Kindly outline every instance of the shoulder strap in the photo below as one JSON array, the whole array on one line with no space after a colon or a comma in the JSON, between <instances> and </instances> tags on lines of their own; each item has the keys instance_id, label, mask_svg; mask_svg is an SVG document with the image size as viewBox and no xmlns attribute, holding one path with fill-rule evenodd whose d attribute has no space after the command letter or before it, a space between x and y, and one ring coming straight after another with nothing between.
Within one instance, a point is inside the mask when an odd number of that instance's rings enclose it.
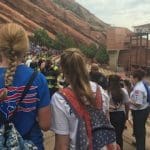
<instances>
[{"instance_id":1,"label":"shoulder strap","mask_svg":"<svg viewBox=\"0 0 150 150\"><path fill-rule=\"evenodd\" d=\"M79 103L76 96L75 95L70 88L64 88L59 91L59 92L69 104L74 111L74 112L78 117L82 118L84 113L85 113L84 109ZM103 102L102 101L102 97L101 93L100 88L97 83L96 96L96 102L97 108L102 109Z\"/></svg>"},{"instance_id":2,"label":"shoulder strap","mask_svg":"<svg viewBox=\"0 0 150 150\"><path fill-rule=\"evenodd\" d=\"M12 116L11 117L10 119L9 117L9 121L12 117L13 119L13 116L17 113L18 105L22 102L30 88L32 84L38 73L37 71L34 71L31 76L25 87L20 99L19 103L17 105L15 110L14 111Z\"/></svg>"},{"instance_id":3,"label":"shoulder strap","mask_svg":"<svg viewBox=\"0 0 150 150\"><path fill-rule=\"evenodd\" d=\"M147 94L147 102L150 103L150 97L149 88L147 84L143 81L143 84L146 90Z\"/></svg>"},{"instance_id":4,"label":"shoulder strap","mask_svg":"<svg viewBox=\"0 0 150 150\"><path fill-rule=\"evenodd\" d=\"M25 87L20 99L19 104L22 100L23 102L23 100L31 86L38 73L37 71L34 71L31 76Z\"/></svg>"},{"instance_id":5,"label":"shoulder strap","mask_svg":"<svg viewBox=\"0 0 150 150\"><path fill-rule=\"evenodd\" d=\"M16 108L13 113L11 117L7 120L3 119L5 121L2 121L6 124L12 121L12 120L14 116L17 112L18 108L18 106L23 100L30 88L32 84L38 73L37 71L34 71L31 76L25 87L20 99L19 103L17 104Z\"/></svg>"},{"instance_id":6,"label":"shoulder strap","mask_svg":"<svg viewBox=\"0 0 150 150\"><path fill-rule=\"evenodd\" d=\"M84 107L80 105L77 99L77 98L73 92L70 88L65 88L61 90L60 93L65 99L73 110L76 115L79 119L83 119L85 122L86 127L87 131L87 133L89 141L89 150L93 150L92 136L92 132L91 119L89 114L85 109Z\"/></svg>"},{"instance_id":7,"label":"shoulder strap","mask_svg":"<svg viewBox=\"0 0 150 150\"><path fill-rule=\"evenodd\" d=\"M83 110L77 99L77 98L70 88L64 88L60 90L59 93L59 95L60 93L62 97L63 96L66 101L67 101L69 105L69 106L73 109L74 113L78 116L76 117L83 118L84 111Z\"/></svg>"},{"instance_id":8,"label":"shoulder strap","mask_svg":"<svg viewBox=\"0 0 150 150\"><path fill-rule=\"evenodd\" d=\"M98 109L103 109L102 106L103 108L103 104L101 91L99 85L97 83L96 96L96 105Z\"/></svg>"}]
</instances>

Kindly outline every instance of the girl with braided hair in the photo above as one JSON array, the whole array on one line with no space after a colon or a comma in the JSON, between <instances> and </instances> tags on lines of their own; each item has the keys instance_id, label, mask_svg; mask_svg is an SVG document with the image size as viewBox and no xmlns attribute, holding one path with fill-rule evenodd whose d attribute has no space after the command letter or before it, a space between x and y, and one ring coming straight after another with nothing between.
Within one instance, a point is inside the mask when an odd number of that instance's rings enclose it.
<instances>
[{"instance_id":1,"label":"girl with braided hair","mask_svg":"<svg viewBox=\"0 0 150 150\"><path fill-rule=\"evenodd\" d=\"M50 106L49 108L50 101L49 92L46 80L44 76L40 73L38 73L33 82L32 85L25 96L23 100L19 103L23 92L30 78L33 73L33 70L22 63L22 61L29 47L29 43L27 35L24 29L20 25L13 23L9 23L4 25L0 28L0 113L3 118L7 120L13 115L12 121L17 129L24 139L30 140L37 146L39 150L44 150L41 128L43 130L48 130L50 126ZM17 107L17 111L14 115L14 113ZM0 119L0 125L2 122Z\"/></svg>"}]
</instances>

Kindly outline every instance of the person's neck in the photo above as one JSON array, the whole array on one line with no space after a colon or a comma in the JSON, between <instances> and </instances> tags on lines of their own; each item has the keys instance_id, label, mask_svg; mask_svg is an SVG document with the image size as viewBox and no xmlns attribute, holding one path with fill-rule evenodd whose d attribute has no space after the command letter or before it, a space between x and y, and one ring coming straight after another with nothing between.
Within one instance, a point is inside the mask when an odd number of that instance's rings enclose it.
<instances>
[{"instance_id":1,"label":"person's neck","mask_svg":"<svg viewBox=\"0 0 150 150\"><path fill-rule=\"evenodd\" d=\"M0 67L2 67L7 68L9 65L9 63L7 59L3 59L2 63L1 61L0 63ZM19 61L17 61L17 66L20 64L22 63Z\"/></svg>"},{"instance_id":2,"label":"person's neck","mask_svg":"<svg viewBox=\"0 0 150 150\"><path fill-rule=\"evenodd\" d=\"M142 80L138 80L135 84L136 85L141 82L142 82Z\"/></svg>"},{"instance_id":3,"label":"person's neck","mask_svg":"<svg viewBox=\"0 0 150 150\"><path fill-rule=\"evenodd\" d=\"M1 63L0 61L0 67L8 67L9 64L7 59L3 59Z\"/></svg>"}]
</instances>

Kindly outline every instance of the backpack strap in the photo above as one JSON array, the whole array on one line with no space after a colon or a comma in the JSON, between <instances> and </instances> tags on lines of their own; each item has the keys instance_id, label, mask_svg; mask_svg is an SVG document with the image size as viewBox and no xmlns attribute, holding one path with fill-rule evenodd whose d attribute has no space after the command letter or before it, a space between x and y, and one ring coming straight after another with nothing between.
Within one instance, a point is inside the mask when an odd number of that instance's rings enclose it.
<instances>
[{"instance_id":1,"label":"backpack strap","mask_svg":"<svg viewBox=\"0 0 150 150\"><path fill-rule=\"evenodd\" d=\"M96 105L98 109L104 109L102 108L103 106L102 96L99 85L97 83L96 92Z\"/></svg>"},{"instance_id":2,"label":"backpack strap","mask_svg":"<svg viewBox=\"0 0 150 150\"><path fill-rule=\"evenodd\" d=\"M37 71L34 71L31 76L25 87L25 88L21 96L19 103L22 102L26 95L32 85L32 84L38 73Z\"/></svg>"},{"instance_id":3,"label":"backpack strap","mask_svg":"<svg viewBox=\"0 0 150 150\"><path fill-rule=\"evenodd\" d=\"M68 103L70 107L71 107L76 115L79 119L83 119L85 122L86 127L87 131L89 146L89 150L93 150L92 137L91 119L89 113L85 110L84 106L81 105L78 101L76 96L70 88L63 88L65 89L61 89L60 92L60 93Z\"/></svg>"},{"instance_id":4,"label":"backpack strap","mask_svg":"<svg viewBox=\"0 0 150 150\"><path fill-rule=\"evenodd\" d=\"M32 85L32 84L38 73L37 71L34 71L29 79L29 80L26 85L22 94L20 100L17 105L15 110L14 110L13 114L11 118L16 114L18 109L18 105L22 102L26 95Z\"/></svg>"},{"instance_id":5,"label":"backpack strap","mask_svg":"<svg viewBox=\"0 0 150 150\"><path fill-rule=\"evenodd\" d=\"M150 95L149 88L147 84L147 82L146 84L143 80L143 84L146 90L147 94L147 102L150 103Z\"/></svg>"},{"instance_id":6,"label":"backpack strap","mask_svg":"<svg viewBox=\"0 0 150 150\"><path fill-rule=\"evenodd\" d=\"M61 92L59 92L64 98L68 103L69 105L73 110L77 117L84 120L86 125L87 132L89 145L89 150L93 150L92 135L91 119L89 114L86 110L84 106L81 105L78 101L76 96L70 88L65 88L59 91Z\"/></svg>"},{"instance_id":7,"label":"backpack strap","mask_svg":"<svg viewBox=\"0 0 150 150\"><path fill-rule=\"evenodd\" d=\"M68 102L69 106L73 109L74 113L78 116L76 117L83 118L84 114L84 111L82 107L79 103L76 96L75 95L70 88L64 88L60 90L59 93L60 95L64 97L64 99Z\"/></svg>"}]
</instances>

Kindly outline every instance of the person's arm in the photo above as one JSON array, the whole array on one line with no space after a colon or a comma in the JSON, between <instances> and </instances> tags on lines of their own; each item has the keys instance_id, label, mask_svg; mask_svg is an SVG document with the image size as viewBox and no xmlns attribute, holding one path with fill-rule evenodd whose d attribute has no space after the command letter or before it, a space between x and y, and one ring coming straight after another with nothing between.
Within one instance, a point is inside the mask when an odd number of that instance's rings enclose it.
<instances>
[{"instance_id":1,"label":"person's arm","mask_svg":"<svg viewBox=\"0 0 150 150\"><path fill-rule=\"evenodd\" d=\"M129 103L126 103L125 106L126 118L127 121L128 119L128 115L129 117L128 113L129 115Z\"/></svg>"},{"instance_id":2,"label":"person's arm","mask_svg":"<svg viewBox=\"0 0 150 150\"><path fill-rule=\"evenodd\" d=\"M68 150L69 148L69 135L64 135L56 134L55 137L55 146L54 150L61 150L59 149L64 150Z\"/></svg>"},{"instance_id":3,"label":"person's arm","mask_svg":"<svg viewBox=\"0 0 150 150\"><path fill-rule=\"evenodd\" d=\"M133 105L138 108L139 107L141 107L141 104L136 103L135 101L131 99L129 103L132 105Z\"/></svg>"},{"instance_id":4,"label":"person's arm","mask_svg":"<svg viewBox=\"0 0 150 150\"><path fill-rule=\"evenodd\" d=\"M68 119L66 115L65 108L66 103L64 99L57 93L55 93L52 97L52 118L51 129L55 134L55 149L53 150L68 150L69 148L70 143L69 136L69 124Z\"/></svg>"},{"instance_id":5,"label":"person's arm","mask_svg":"<svg viewBox=\"0 0 150 150\"><path fill-rule=\"evenodd\" d=\"M50 106L45 106L47 107L40 108L38 111L38 121L40 128L44 131L48 131L50 128L50 121L51 123L50 119L51 117Z\"/></svg>"},{"instance_id":6,"label":"person's arm","mask_svg":"<svg viewBox=\"0 0 150 150\"><path fill-rule=\"evenodd\" d=\"M41 72L38 77L39 77L38 80L38 85L37 92L38 92L37 96L39 100L38 99L37 107L38 111L37 112L37 118L39 125L42 130L46 131L50 129L51 115L50 100L49 90L48 87L47 82L44 76L43 74L42 76Z\"/></svg>"},{"instance_id":7,"label":"person's arm","mask_svg":"<svg viewBox=\"0 0 150 150\"><path fill-rule=\"evenodd\" d=\"M131 95L130 100L130 104L136 106L134 107L140 108L142 104L143 100L143 92L139 90L136 90L132 92Z\"/></svg>"},{"instance_id":8,"label":"person's arm","mask_svg":"<svg viewBox=\"0 0 150 150\"><path fill-rule=\"evenodd\" d=\"M126 120L128 120L129 108L129 96L128 92L125 88L121 89L123 90L123 97L124 95L123 101L125 106Z\"/></svg>"}]
</instances>

